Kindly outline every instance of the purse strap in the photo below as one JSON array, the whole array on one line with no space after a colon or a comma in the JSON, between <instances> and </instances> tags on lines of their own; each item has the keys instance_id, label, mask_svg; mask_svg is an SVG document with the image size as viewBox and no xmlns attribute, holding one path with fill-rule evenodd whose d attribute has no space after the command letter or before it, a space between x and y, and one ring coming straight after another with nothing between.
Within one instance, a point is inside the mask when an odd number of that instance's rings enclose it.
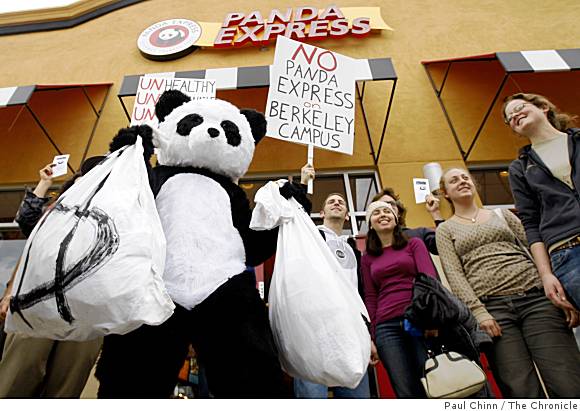
<instances>
[{"instance_id":1,"label":"purse strap","mask_svg":"<svg viewBox=\"0 0 580 411\"><path fill-rule=\"evenodd\" d=\"M517 234L513 231L511 227L507 221L503 213L502 209L496 207L493 211L505 224L515 237L516 243L525 253L530 260L535 263L533 257L530 252L528 248L519 238Z\"/></svg>"}]
</instances>

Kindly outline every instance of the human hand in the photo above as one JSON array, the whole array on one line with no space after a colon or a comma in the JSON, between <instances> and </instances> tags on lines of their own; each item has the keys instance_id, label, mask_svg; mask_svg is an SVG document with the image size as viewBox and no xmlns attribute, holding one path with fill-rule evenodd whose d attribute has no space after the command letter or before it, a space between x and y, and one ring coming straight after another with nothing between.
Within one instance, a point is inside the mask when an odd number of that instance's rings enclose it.
<instances>
[{"instance_id":1,"label":"human hand","mask_svg":"<svg viewBox=\"0 0 580 411\"><path fill-rule=\"evenodd\" d=\"M315 178L315 171L312 165L311 165L307 163L302 167L301 172L301 184L307 185L309 180L314 180Z\"/></svg>"},{"instance_id":2,"label":"human hand","mask_svg":"<svg viewBox=\"0 0 580 411\"><path fill-rule=\"evenodd\" d=\"M52 178L53 173L52 168L56 165L52 163L51 163L49 164L48 164L40 170L39 171L40 180L44 182L46 182L52 184L53 176Z\"/></svg>"},{"instance_id":3,"label":"human hand","mask_svg":"<svg viewBox=\"0 0 580 411\"><path fill-rule=\"evenodd\" d=\"M434 220L441 219L442 219L440 212L440 199L435 196L431 194L428 194L425 198L425 207L426 209L431 215Z\"/></svg>"},{"instance_id":4,"label":"human hand","mask_svg":"<svg viewBox=\"0 0 580 411\"><path fill-rule=\"evenodd\" d=\"M6 294L0 301L0 322L4 321L6 317L9 307L11 298L12 298L10 294Z\"/></svg>"},{"instance_id":5,"label":"human hand","mask_svg":"<svg viewBox=\"0 0 580 411\"><path fill-rule=\"evenodd\" d=\"M377 349L373 341L371 339L371 355L369 363L374 366L379 362L379 358Z\"/></svg>"},{"instance_id":6,"label":"human hand","mask_svg":"<svg viewBox=\"0 0 580 411\"><path fill-rule=\"evenodd\" d=\"M502 334L501 328L497 322L493 319L489 319L483 321L479 324L480 328L492 337L500 337Z\"/></svg>"},{"instance_id":7,"label":"human hand","mask_svg":"<svg viewBox=\"0 0 580 411\"><path fill-rule=\"evenodd\" d=\"M575 309L563 309L564 312L566 317L566 321L569 327L570 328L574 328L580 325L580 312Z\"/></svg>"},{"instance_id":8,"label":"human hand","mask_svg":"<svg viewBox=\"0 0 580 411\"><path fill-rule=\"evenodd\" d=\"M563 288L560 282L557 277L553 274L545 274L541 276L541 277L546 297L556 306L566 311L571 311L575 309L571 303L567 299Z\"/></svg>"}]
</instances>

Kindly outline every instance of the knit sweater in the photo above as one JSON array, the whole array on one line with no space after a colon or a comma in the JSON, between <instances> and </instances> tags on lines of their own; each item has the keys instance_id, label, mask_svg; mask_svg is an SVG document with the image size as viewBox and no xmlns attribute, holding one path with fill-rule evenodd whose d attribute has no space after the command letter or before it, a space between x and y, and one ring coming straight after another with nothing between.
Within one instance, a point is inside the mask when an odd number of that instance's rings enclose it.
<instances>
[{"instance_id":1,"label":"knit sweater","mask_svg":"<svg viewBox=\"0 0 580 411\"><path fill-rule=\"evenodd\" d=\"M436 238L440 259L452 291L470 308L479 323L493 318L486 309L480 298L484 297L520 294L535 287L543 287L535 265L516 242L515 235L527 246L524 229L519 219L508 210L502 210L507 224L494 213L486 222L474 224L463 224L450 219L438 226L436 233Z\"/></svg>"}]
</instances>

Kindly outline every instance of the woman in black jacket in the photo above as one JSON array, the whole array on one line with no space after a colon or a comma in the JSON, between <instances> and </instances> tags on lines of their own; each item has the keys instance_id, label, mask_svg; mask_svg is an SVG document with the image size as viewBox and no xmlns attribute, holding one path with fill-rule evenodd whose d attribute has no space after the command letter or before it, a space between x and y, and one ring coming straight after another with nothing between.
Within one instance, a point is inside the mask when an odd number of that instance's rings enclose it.
<instances>
[{"instance_id":1,"label":"woman in black jacket","mask_svg":"<svg viewBox=\"0 0 580 411\"><path fill-rule=\"evenodd\" d=\"M578 325L580 304L580 177L580 130L569 128L574 118L559 111L547 98L536 94L518 93L505 98L502 112L505 123L518 134L529 139L531 144L522 148L518 158L512 162L509 168L509 179L519 216L524 225L530 248L539 271L546 295L557 306L565 310L570 320L571 325Z\"/></svg>"}]
</instances>

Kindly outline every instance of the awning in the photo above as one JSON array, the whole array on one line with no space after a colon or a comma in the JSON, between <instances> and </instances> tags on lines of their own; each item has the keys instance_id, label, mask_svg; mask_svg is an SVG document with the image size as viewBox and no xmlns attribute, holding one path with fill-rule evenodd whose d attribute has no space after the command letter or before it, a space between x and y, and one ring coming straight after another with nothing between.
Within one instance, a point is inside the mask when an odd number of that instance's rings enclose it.
<instances>
[{"instance_id":1,"label":"awning","mask_svg":"<svg viewBox=\"0 0 580 411\"><path fill-rule=\"evenodd\" d=\"M75 172L86 157L112 83L93 83L91 84L35 85L0 88L0 130L2 137L3 149L0 153L0 161L3 165L0 175L3 184L20 184L37 180L39 169L52 159L54 155L66 153L71 155L68 166L71 172Z\"/></svg>"},{"instance_id":2,"label":"awning","mask_svg":"<svg viewBox=\"0 0 580 411\"><path fill-rule=\"evenodd\" d=\"M380 155L392 104L397 80L397 76L391 58L377 58L375 59L359 59L356 78L357 82L357 95L365 125L365 129L368 137L374 162L377 163ZM216 80L216 85L218 92L269 87L270 83L270 66L254 66L252 67L237 67L163 73L165 77L184 78L209 79ZM386 103L386 110L381 133L379 138L371 136L369 121L364 105L365 86L367 81L393 81L390 91L385 94ZM145 75L143 74L125 76L122 83L118 96L128 119L130 119L129 111L125 105L124 98L136 96L140 76ZM266 102L264 98L264 107Z\"/></svg>"},{"instance_id":3,"label":"awning","mask_svg":"<svg viewBox=\"0 0 580 411\"><path fill-rule=\"evenodd\" d=\"M501 108L503 98L517 92L527 92L545 95L558 106L571 113L580 112L580 49L566 49L562 50L541 50L491 53L482 55L427 61L422 61L464 161L485 161L486 154L495 149L505 151L498 154L508 159L514 158L517 147L522 145L522 140L517 141L512 132L502 123ZM513 144L505 144L506 139L511 140ZM485 144L475 144L485 139Z\"/></svg>"}]
</instances>

